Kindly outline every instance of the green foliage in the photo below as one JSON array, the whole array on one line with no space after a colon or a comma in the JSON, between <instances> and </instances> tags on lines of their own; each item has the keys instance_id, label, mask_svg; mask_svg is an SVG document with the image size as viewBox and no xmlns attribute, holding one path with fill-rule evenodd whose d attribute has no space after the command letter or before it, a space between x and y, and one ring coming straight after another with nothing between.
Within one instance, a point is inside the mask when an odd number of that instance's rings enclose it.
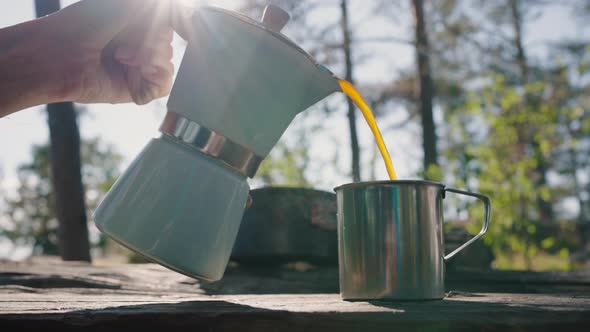
<instances>
[{"instance_id":1,"label":"green foliage","mask_svg":"<svg viewBox=\"0 0 590 332\"><path fill-rule=\"evenodd\" d=\"M275 185L299 187L312 187L305 175L305 171L309 162L309 158L306 147L289 147L285 142L279 142L273 149L271 153L262 163L257 173L257 177L265 185L270 186Z\"/></svg>"},{"instance_id":2,"label":"green foliage","mask_svg":"<svg viewBox=\"0 0 590 332\"><path fill-rule=\"evenodd\" d=\"M437 87L437 101L444 111L445 133L442 165L447 183L484 193L492 198L492 219L489 230L484 239L497 256L496 268L536 269L549 268L567 269L573 266L569 261L569 253L578 250L584 242L590 241L590 236L580 231L590 222L590 182L585 174L590 173L590 136L588 131L590 78L588 67L590 56L589 42L578 37L559 44L547 44L548 58L538 57L536 51L528 48L526 24L538 18L538 14L555 6L572 9L572 4L552 4L540 1L509 0L492 2L479 0L474 8L459 0L432 1L430 30L434 48L433 58ZM472 217L481 215L480 206L460 200L456 210L469 210ZM478 232L480 226L477 222L467 226L471 232ZM581 208L574 216L572 200Z\"/></svg>"},{"instance_id":3,"label":"green foliage","mask_svg":"<svg viewBox=\"0 0 590 332\"><path fill-rule=\"evenodd\" d=\"M580 116L570 116L582 107L583 99L577 98L566 69L544 81L538 81L520 86L508 85L502 74L490 73L488 84L471 94L463 106L464 112L448 115L448 120L454 128L460 128L462 143L446 152L453 165L458 187L470 181L476 182L478 191L491 197L493 202L493 218L489 232L484 239L493 249L497 255L521 255L527 268L532 268L531 259L537 255L539 250L552 251L562 255L577 244L573 243L558 242L555 236L544 234L541 229L554 233L560 230L559 224L549 225L543 222L538 207L539 199L555 204L559 202L558 187L546 185L540 187L535 180L540 160L548 160L563 145L574 144L575 140L558 135L564 124L564 118L581 120ZM471 129L465 124L477 120L481 125ZM550 168L556 165L552 162L548 162ZM474 225L473 231L480 229ZM455 155L458 150L463 153Z\"/></svg>"},{"instance_id":4,"label":"green foliage","mask_svg":"<svg viewBox=\"0 0 590 332\"><path fill-rule=\"evenodd\" d=\"M316 114L302 113L294 121L284 136L275 146L271 152L262 163L257 173L255 180L266 186L312 187L312 183L310 183L306 174L312 161L309 152L311 143L310 136L321 128L321 123L315 122Z\"/></svg>"},{"instance_id":5,"label":"green foliage","mask_svg":"<svg viewBox=\"0 0 590 332\"><path fill-rule=\"evenodd\" d=\"M58 255L57 238L58 224L54 208L54 195L51 184L50 151L48 144L32 146L32 160L28 163L19 166L18 171L19 184L15 195L5 197L4 202L5 207L4 212L9 222L8 226L0 230L0 237L8 238L18 245L32 246L34 254ZM90 215L118 176L118 168L121 158L110 146L103 145L98 138L81 142L82 175L86 193L87 214ZM94 246L104 245L104 239L99 237Z\"/></svg>"},{"instance_id":6,"label":"green foliage","mask_svg":"<svg viewBox=\"0 0 590 332\"><path fill-rule=\"evenodd\" d=\"M442 181L444 176L444 175L443 171L441 167L437 165L431 164L428 168L424 173L424 178L427 179L434 181Z\"/></svg>"}]
</instances>

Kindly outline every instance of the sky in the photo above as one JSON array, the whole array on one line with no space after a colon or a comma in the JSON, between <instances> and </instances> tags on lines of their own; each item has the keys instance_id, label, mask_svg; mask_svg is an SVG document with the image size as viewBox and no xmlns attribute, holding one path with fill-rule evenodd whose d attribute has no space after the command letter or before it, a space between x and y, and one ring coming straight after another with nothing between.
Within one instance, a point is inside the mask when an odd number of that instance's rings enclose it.
<instances>
[{"instance_id":1,"label":"sky","mask_svg":"<svg viewBox=\"0 0 590 332\"><path fill-rule=\"evenodd\" d=\"M116 105L85 105L88 111L80 123L81 136L88 138L99 136L107 143L112 144L124 157L123 169L152 137L158 136L158 128L165 113L166 97L145 106L137 106L132 104ZM49 138L43 107L35 107L4 118L0 119L0 168L3 174L3 187L9 191L16 187L16 166L30 159L32 145L46 142ZM347 125L342 95L336 95L329 98L342 105L324 125L324 130L313 138L312 158L314 162L311 168L310 180L315 181L320 189L328 190L350 180L343 172L337 172L321 166L337 156L339 170L349 169L349 157L348 144ZM386 45L368 44L362 51L361 55L370 54L376 59L388 58L387 62L373 60L357 66L355 74L358 82L391 80L391 74L413 65L413 49L405 44L390 44ZM538 45L583 33L588 35L588 28L583 29L580 22L571 19L571 13L558 6L549 6L534 23L527 25L525 32L527 45ZM395 132L387 131L384 135L399 177L403 178L414 177L421 164L420 140L417 134L419 129L415 124ZM362 20L367 11L361 0L351 0L351 20L358 29L357 35L380 36L384 33L406 39L411 39L407 15L401 15L397 26L389 26L385 30L385 24L379 20ZM0 0L0 28L26 21L34 18L33 0ZM365 122L359 121L360 143L365 163L375 143ZM240 1L209 1L209 4L229 9L237 8ZM328 11L318 14L318 20L339 20L338 11ZM182 58L182 43L175 40L175 61L177 68ZM379 178L386 179L386 173L383 165L378 165L376 172ZM290 127L282 138L288 140L294 129ZM301 121L313 121L314 117L296 120L294 127ZM532 48L533 52L542 52L542 48ZM341 144L325 143L335 139ZM289 37L290 31L287 27L283 32ZM63 6L75 1L62 1ZM442 121L442 117L437 113L437 122ZM306 112L318 111L312 108Z\"/></svg>"}]
</instances>

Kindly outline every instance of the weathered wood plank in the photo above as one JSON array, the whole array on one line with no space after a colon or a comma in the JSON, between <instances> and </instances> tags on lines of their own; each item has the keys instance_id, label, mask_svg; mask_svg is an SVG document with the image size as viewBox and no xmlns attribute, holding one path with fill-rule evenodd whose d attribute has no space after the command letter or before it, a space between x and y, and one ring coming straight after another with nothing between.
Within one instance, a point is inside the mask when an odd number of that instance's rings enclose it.
<instances>
[{"instance_id":1,"label":"weathered wood plank","mask_svg":"<svg viewBox=\"0 0 590 332\"><path fill-rule=\"evenodd\" d=\"M436 330L539 331L590 330L590 292L585 288L578 292L543 294L452 292L443 301L401 302L343 302L337 294L295 294L306 292L316 292L326 286L309 286L315 282L333 285L334 268L319 269L303 272L291 269L253 270L230 269L222 284L200 284L194 280L152 264L102 266L42 259L26 263L0 263L0 328L24 330L56 329L61 330L128 330L132 328L187 328L210 331L324 331L328 330L347 331ZM494 272L487 282L509 283L509 281L559 284L560 281L581 286L586 284L585 274L551 274L542 279L540 274L509 274L507 279ZM477 274L463 276L475 283ZM267 294L244 294L249 291ZM281 289L292 294L280 294Z\"/></svg>"},{"instance_id":2,"label":"weathered wood plank","mask_svg":"<svg viewBox=\"0 0 590 332\"><path fill-rule=\"evenodd\" d=\"M285 330L304 327L311 330L330 328L347 331L367 325L377 330L395 327L472 328L491 330L504 330L508 329L545 331L559 326L561 330L568 327L573 328L590 327L590 297L507 294L458 294L441 301L398 303L372 302L344 302L336 294L288 295L249 295L195 296L172 294L167 296L125 295L101 295L69 294L65 292L44 294L17 293L10 296L3 294L0 303L0 326L40 327L45 326L64 328L73 328L77 326L114 327L124 327L124 323L144 324L148 322L157 326L207 327L222 330L242 324L241 330L254 330L265 327L281 328Z\"/></svg>"}]
</instances>

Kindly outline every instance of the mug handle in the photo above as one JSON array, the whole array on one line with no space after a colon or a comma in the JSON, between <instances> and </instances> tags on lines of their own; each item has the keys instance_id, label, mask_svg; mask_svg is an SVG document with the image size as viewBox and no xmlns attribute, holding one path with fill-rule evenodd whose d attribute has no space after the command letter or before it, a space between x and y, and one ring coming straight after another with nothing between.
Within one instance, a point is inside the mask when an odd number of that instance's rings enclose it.
<instances>
[{"instance_id":1,"label":"mug handle","mask_svg":"<svg viewBox=\"0 0 590 332\"><path fill-rule=\"evenodd\" d=\"M444 257L445 262L464 249L475 241L483 236L486 232L488 228L491 210L491 204L490 199L486 196L481 194L450 188L445 188L443 192L449 192L473 197L477 198L483 202L484 206L484 222L482 228L478 234L445 256Z\"/></svg>"}]
</instances>

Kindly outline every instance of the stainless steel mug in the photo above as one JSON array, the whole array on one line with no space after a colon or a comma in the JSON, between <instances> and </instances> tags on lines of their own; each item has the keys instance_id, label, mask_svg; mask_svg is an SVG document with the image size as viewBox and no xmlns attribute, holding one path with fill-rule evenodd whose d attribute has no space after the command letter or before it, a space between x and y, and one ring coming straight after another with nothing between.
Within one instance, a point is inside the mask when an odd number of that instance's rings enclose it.
<instances>
[{"instance_id":1,"label":"stainless steel mug","mask_svg":"<svg viewBox=\"0 0 590 332\"><path fill-rule=\"evenodd\" d=\"M401 180L353 183L334 188L337 194L338 216L339 270L341 297L346 300L416 300L439 299L444 298L444 263L473 242L482 237L488 228L491 206L489 198L480 194L449 188L438 182ZM443 200L447 192L475 197L483 201L485 209L483 227L477 235L447 255L444 254L443 225Z\"/></svg>"}]
</instances>

